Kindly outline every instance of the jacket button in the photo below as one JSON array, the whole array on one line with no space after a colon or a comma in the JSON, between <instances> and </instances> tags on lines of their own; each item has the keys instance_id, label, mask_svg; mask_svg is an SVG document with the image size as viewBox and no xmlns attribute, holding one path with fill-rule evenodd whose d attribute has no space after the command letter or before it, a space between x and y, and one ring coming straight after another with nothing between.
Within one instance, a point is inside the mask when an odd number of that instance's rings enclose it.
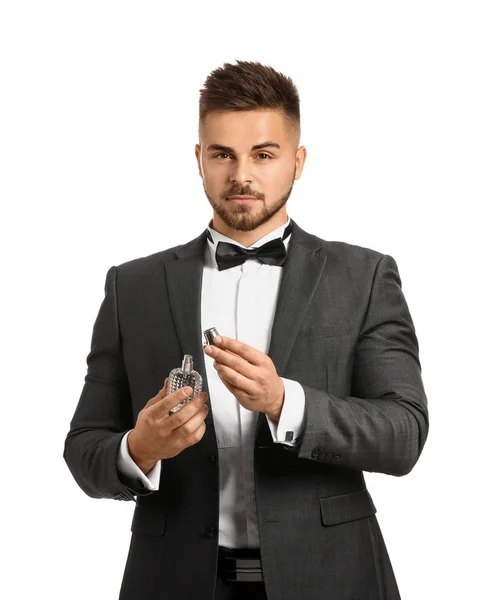
<instances>
[{"instance_id":1,"label":"jacket button","mask_svg":"<svg viewBox=\"0 0 495 600\"><path fill-rule=\"evenodd\" d=\"M216 463L217 461L217 456L215 455L211 455L210 454L209 459L211 463Z\"/></svg>"},{"instance_id":2,"label":"jacket button","mask_svg":"<svg viewBox=\"0 0 495 600\"><path fill-rule=\"evenodd\" d=\"M320 451L321 450L317 447L313 449L311 455L314 458L316 458L318 455Z\"/></svg>"},{"instance_id":3,"label":"jacket button","mask_svg":"<svg viewBox=\"0 0 495 600\"><path fill-rule=\"evenodd\" d=\"M205 533L208 538L212 538L215 535L216 529L214 526L210 526L206 527Z\"/></svg>"}]
</instances>

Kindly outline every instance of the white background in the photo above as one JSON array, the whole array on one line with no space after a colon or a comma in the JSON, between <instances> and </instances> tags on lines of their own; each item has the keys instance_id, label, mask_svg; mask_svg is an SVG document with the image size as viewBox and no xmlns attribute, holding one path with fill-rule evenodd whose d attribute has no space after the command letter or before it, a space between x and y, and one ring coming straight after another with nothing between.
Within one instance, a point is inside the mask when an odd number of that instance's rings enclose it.
<instances>
[{"instance_id":1,"label":"white background","mask_svg":"<svg viewBox=\"0 0 495 600\"><path fill-rule=\"evenodd\" d=\"M488 216L494 204L495 94L494 88L495 24L491 2L286 2L189 4L157 2L63 1L26 2L10 0L0 7L0 191L2 203L2 409L1 448L3 483L1 544L8 557L3 559L3 598L117 599L128 549L133 503L89 499L75 483L62 457L64 440L83 385L93 324L102 299L108 267L188 241L203 231L212 215L194 160L200 90L209 72L227 62L256 59L292 77L301 94L302 140L309 158L288 202L288 214L307 231L328 240L340 240L375 249L395 257L417 333L430 414L430 435L415 470L401 478L377 474L365 475L404 600L493 598L493 398L493 223Z\"/></svg>"}]
</instances>

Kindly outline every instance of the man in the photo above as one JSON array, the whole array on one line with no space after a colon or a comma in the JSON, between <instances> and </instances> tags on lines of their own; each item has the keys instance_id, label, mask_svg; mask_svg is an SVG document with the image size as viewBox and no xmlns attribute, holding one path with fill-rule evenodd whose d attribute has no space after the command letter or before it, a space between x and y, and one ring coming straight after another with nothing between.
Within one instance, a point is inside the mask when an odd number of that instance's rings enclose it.
<instances>
[{"instance_id":1,"label":"man","mask_svg":"<svg viewBox=\"0 0 495 600\"><path fill-rule=\"evenodd\" d=\"M428 433L428 414L414 325L403 294L397 264L391 256L351 244L328 241L307 233L287 215L286 205L294 182L301 176L307 152L300 144L298 92L290 79L261 63L239 62L213 71L201 91L199 141L195 152L204 189L214 215L204 232L188 243L108 269L105 296L95 323L85 384L66 439L64 457L77 483L89 497L135 500L130 547L119 599L188 599L267 598L271 600L395 600L401 597L362 471L404 475L411 471L421 454ZM191 387L166 394L168 373L181 364L184 353L192 354L195 368L203 377L203 391L174 413L170 411L192 393ZM215 326L222 337L202 348L202 331Z\"/></svg>"}]
</instances>

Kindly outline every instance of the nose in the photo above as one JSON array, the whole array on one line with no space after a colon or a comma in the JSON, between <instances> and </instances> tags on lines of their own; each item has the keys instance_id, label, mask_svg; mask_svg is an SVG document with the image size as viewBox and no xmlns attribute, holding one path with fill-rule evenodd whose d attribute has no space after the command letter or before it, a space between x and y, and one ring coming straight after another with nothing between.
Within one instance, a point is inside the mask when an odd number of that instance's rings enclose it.
<instances>
[{"instance_id":1,"label":"nose","mask_svg":"<svg viewBox=\"0 0 495 600\"><path fill-rule=\"evenodd\" d=\"M253 177L251 173L248 159L237 158L237 161L232 161L232 170L230 175L230 179L231 183L237 183L241 185L248 183L252 183Z\"/></svg>"}]
</instances>

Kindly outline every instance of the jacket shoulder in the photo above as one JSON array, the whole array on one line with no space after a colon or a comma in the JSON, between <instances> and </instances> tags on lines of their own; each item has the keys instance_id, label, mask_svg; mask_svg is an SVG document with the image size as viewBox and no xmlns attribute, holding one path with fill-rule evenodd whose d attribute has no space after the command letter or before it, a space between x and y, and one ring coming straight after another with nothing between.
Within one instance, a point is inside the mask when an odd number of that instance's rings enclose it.
<instances>
[{"instance_id":1,"label":"jacket shoulder","mask_svg":"<svg viewBox=\"0 0 495 600\"><path fill-rule=\"evenodd\" d=\"M138 274L142 274L154 270L170 260L174 260L176 250L182 247L185 244L181 244L176 246L145 256L135 258L116 265L119 274L125 276L130 276Z\"/></svg>"},{"instance_id":2,"label":"jacket shoulder","mask_svg":"<svg viewBox=\"0 0 495 600\"><path fill-rule=\"evenodd\" d=\"M326 240L317 236L312 236L321 246L321 252L326 255L328 260L340 262L344 264L360 266L372 265L376 265L386 254L377 250L363 246L342 241Z\"/></svg>"}]
</instances>

